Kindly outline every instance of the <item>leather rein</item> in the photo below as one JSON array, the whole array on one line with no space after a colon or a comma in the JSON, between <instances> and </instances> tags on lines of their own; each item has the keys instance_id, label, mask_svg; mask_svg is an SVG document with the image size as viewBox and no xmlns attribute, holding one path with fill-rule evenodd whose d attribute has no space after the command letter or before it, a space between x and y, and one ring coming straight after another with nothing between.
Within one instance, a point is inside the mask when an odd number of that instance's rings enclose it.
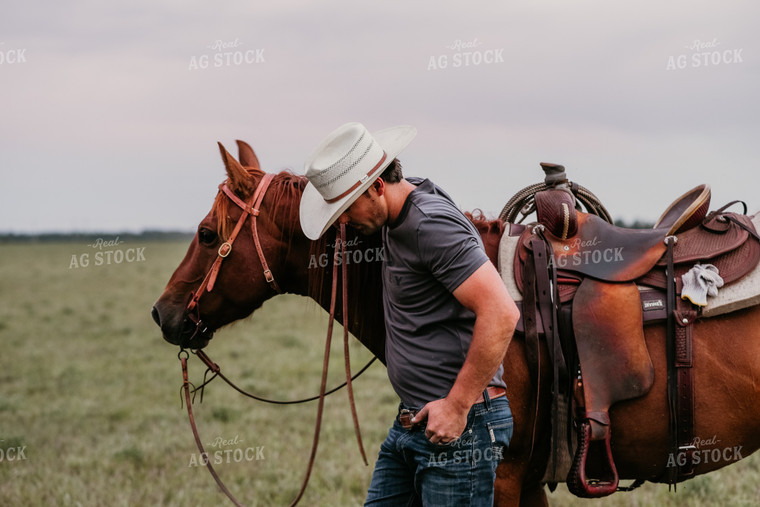
<instances>
[{"instance_id":1,"label":"leather rein","mask_svg":"<svg viewBox=\"0 0 760 507\"><path fill-rule=\"evenodd\" d=\"M351 375L347 325L344 325L344 349L346 382L328 391L326 386L333 327L335 318L338 286L338 264L342 265L342 308L343 322L347 323L347 263L339 261L340 256L345 256L345 224L341 224L335 246L329 318L319 395L292 401L273 400L254 395L241 389L221 373L221 368L202 350L191 350L207 367L203 383L196 388L188 379L188 351L182 347L178 355L181 363L183 379L184 402L197 446L202 456L207 457L198 433L192 409L192 402L197 392L201 391L201 403L205 386L218 376L238 392L252 399L273 404L295 404L318 400L318 409L310 458L302 485L296 498L292 501L291 506L296 505L304 494L314 465L319 439L324 406L324 398L345 386L347 390L358 444L364 463L368 464L362 441L353 393L352 382L375 362L376 356L353 376ZM192 337L199 334L210 339L213 334L200 318L199 303L202 294L213 290L222 262L231 253L233 244L247 219L251 216L251 230L255 247L261 263L265 280L277 294L283 293L265 259L258 233L257 220L262 202L274 175L267 173L262 178L248 204L241 199L224 183L218 188L243 211L228 239L219 248L217 257L197 290L193 293L186 309L187 318L196 326ZM216 483L235 505L242 506L222 482L209 460L205 459L205 463ZM209 372L214 374L207 380Z\"/></svg>"}]
</instances>

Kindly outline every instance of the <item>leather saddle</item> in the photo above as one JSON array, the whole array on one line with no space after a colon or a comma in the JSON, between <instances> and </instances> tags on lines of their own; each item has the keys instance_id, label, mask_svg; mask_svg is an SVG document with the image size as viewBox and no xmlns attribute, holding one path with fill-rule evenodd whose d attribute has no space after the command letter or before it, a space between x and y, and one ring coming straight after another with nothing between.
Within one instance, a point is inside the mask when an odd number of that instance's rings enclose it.
<instances>
[{"instance_id":1,"label":"leather saddle","mask_svg":"<svg viewBox=\"0 0 760 507\"><path fill-rule=\"evenodd\" d=\"M509 235L519 235L512 260L516 287L522 295L519 331L524 332L530 348L530 334L536 334L547 340L556 375L566 378L555 379L554 394L569 384L569 400L575 399L572 415L579 432L577 449L566 481L571 492L582 497L601 497L617 491L618 477L610 446L611 427L608 411L614 403L646 395L654 384L654 370L644 338L644 321L667 318L666 309L645 315L641 287L646 286L665 297L667 257L671 258L678 279L697 263L710 263L717 267L726 284L739 280L756 266L760 258L760 246L754 226L748 216L719 210L709 214L710 187L701 184L679 197L661 216L652 229L633 230L615 226L597 216L579 210L573 195L567 188L550 187L535 194L536 222L527 226L511 225ZM676 241L669 254L665 239L674 236ZM680 296L681 287L679 282L674 288ZM700 309L692 309L697 317Z\"/></svg>"}]
</instances>

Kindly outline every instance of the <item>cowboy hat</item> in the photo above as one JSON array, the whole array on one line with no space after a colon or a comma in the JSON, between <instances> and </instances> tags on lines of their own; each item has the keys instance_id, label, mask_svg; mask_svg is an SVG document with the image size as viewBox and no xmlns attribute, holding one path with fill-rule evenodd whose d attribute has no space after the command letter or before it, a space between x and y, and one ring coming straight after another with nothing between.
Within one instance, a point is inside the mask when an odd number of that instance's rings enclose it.
<instances>
[{"instance_id":1,"label":"cowboy hat","mask_svg":"<svg viewBox=\"0 0 760 507\"><path fill-rule=\"evenodd\" d=\"M371 134L361 123L346 123L333 131L308 158L305 164L305 172L308 182L300 201L300 222L305 235L312 240L318 239L349 206L381 175L383 171L409 143L416 134L416 128L409 126L399 126L386 129Z\"/></svg>"}]
</instances>

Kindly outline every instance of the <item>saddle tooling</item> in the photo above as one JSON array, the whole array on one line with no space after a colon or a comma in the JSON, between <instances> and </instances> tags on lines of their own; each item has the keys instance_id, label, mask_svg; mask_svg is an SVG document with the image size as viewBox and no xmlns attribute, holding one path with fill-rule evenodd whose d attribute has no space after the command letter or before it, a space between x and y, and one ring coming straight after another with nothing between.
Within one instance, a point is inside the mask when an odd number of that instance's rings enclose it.
<instances>
[{"instance_id":1,"label":"saddle tooling","mask_svg":"<svg viewBox=\"0 0 760 507\"><path fill-rule=\"evenodd\" d=\"M541 164L547 174L546 184L531 197L538 221L530 225L510 224L500 243L499 264L505 282L522 311L518 330L525 334L527 358L534 375L538 375L539 339L544 337L553 366L552 431L551 454L543 481L551 483L561 482L563 473L570 491L580 497L601 497L618 490L618 476L610 445L611 431L609 409L614 403L647 395L654 382L654 370L644 338L644 324L667 321L668 391L672 453L692 453L694 401L692 374L692 326L697 319L757 303L758 295L750 294L743 298L735 295L713 308L712 301L705 306L706 297L737 286L753 271L760 273L760 242L756 230L760 218L726 211L727 206L709 214L710 188L703 184L681 196L663 214L652 229L625 229L611 224L598 216L581 210L575 195L578 186L566 180L563 166ZM688 458L684 466L667 468L667 476L654 479L674 484L694 474Z\"/></svg>"}]
</instances>

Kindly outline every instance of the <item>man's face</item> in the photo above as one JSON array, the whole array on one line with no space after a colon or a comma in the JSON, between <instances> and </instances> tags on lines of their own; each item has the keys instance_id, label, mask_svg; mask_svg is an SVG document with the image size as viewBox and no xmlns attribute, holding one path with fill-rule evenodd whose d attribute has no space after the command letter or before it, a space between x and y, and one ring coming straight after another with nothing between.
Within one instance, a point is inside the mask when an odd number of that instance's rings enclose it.
<instances>
[{"instance_id":1,"label":"man's face","mask_svg":"<svg viewBox=\"0 0 760 507\"><path fill-rule=\"evenodd\" d=\"M344 222L356 229L363 235L371 235L380 230L387 220L387 211L384 206L384 202L378 194L374 187L371 187L365 192L339 217L339 221Z\"/></svg>"}]
</instances>

